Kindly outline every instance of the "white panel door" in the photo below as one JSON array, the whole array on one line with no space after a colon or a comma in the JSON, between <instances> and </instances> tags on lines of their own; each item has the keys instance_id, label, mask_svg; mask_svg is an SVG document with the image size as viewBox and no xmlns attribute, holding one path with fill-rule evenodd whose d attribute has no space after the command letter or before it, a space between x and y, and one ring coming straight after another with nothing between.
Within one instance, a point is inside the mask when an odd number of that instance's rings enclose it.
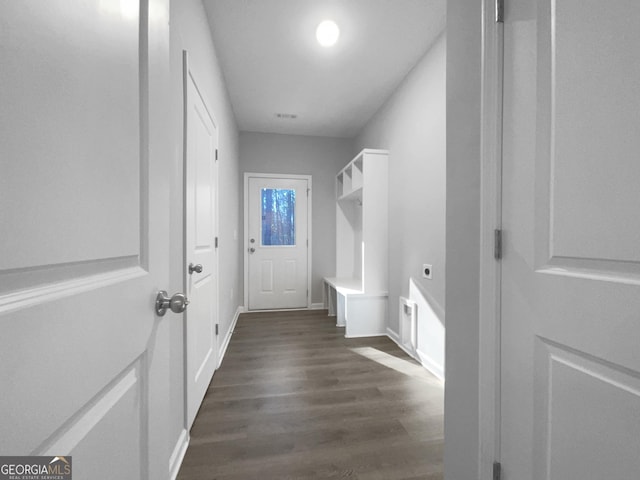
<instances>
[{"instance_id":1,"label":"white panel door","mask_svg":"<svg viewBox=\"0 0 640 480\"><path fill-rule=\"evenodd\" d=\"M168 286L168 225L170 153L169 96L168 1L130 2L118 0L23 0L0 3L0 151L0 386L0 454L5 455L72 455L73 479L164 479L168 478L169 355L168 322L179 321L178 315L155 316L154 303L157 291Z\"/></svg>"},{"instance_id":2,"label":"white panel door","mask_svg":"<svg viewBox=\"0 0 640 480\"><path fill-rule=\"evenodd\" d=\"M217 211L216 176L217 128L199 93L193 74L189 68L185 51L185 87L186 157L185 216L186 220L185 237L186 254L185 263L185 280L187 295L191 303L185 315L187 374L187 409L188 429L192 425L216 368L218 352L215 326L217 322L217 252L215 243Z\"/></svg>"},{"instance_id":3,"label":"white panel door","mask_svg":"<svg viewBox=\"0 0 640 480\"><path fill-rule=\"evenodd\" d=\"M248 307L252 310L271 309L304 308L308 307L308 209L309 180L301 178L280 178L249 176L248 182Z\"/></svg>"},{"instance_id":4,"label":"white panel door","mask_svg":"<svg viewBox=\"0 0 640 480\"><path fill-rule=\"evenodd\" d=\"M640 476L640 67L640 3L634 0L604 2L597 0L508 0L505 12L503 183L504 249L502 267L501 459L506 480L630 480Z\"/></svg>"}]
</instances>

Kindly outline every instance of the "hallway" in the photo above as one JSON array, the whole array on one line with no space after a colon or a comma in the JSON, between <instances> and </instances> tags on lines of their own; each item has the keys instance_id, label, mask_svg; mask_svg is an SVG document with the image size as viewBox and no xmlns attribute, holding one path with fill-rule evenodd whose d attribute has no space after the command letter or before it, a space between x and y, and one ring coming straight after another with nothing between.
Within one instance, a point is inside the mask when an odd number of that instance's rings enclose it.
<instances>
[{"instance_id":1,"label":"hallway","mask_svg":"<svg viewBox=\"0 0 640 480\"><path fill-rule=\"evenodd\" d=\"M180 480L224 480L337 478L397 480L442 479L443 416L443 384L403 353L388 337L344 339L343 330L335 328L335 318L326 316L325 310L241 314L222 365L215 375L191 431L191 441L178 476Z\"/></svg>"}]
</instances>

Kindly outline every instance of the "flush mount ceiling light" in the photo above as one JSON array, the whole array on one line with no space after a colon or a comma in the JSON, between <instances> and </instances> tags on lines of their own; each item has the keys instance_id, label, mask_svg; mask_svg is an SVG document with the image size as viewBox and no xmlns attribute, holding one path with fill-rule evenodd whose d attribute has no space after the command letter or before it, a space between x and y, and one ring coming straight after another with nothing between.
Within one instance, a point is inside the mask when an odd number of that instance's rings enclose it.
<instances>
[{"instance_id":1,"label":"flush mount ceiling light","mask_svg":"<svg viewBox=\"0 0 640 480\"><path fill-rule=\"evenodd\" d=\"M337 41L340 33L339 29L337 25L334 21L330 20L325 20L318 25L316 32L316 37L320 45L324 47L329 47L334 45Z\"/></svg>"}]
</instances>

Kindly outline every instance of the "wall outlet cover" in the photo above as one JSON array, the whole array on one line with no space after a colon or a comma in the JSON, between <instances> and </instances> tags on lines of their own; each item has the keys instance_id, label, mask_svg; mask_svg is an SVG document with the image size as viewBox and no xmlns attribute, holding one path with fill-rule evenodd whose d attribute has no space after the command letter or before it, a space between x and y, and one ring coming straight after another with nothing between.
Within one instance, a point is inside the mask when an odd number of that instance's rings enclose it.
<instances>
[{"instance_id":1,"label":"wall outlet cover","mask_svg":"<svg viewBox=\"0 0 640 480\"><path fill-rule=\"evenodd\" d=\"M423 264L422 269L422 276L423 278L432 279L432 265L428 264Z\"/></svg>"}]
</instances>

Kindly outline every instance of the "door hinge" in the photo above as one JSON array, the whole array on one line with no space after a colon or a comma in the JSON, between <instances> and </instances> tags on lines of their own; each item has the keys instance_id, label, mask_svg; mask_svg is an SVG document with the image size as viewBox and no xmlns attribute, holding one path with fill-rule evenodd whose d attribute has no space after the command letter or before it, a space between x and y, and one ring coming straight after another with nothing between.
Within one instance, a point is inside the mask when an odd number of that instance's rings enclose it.
<instances>
[{"instance_id":1,"label":"door hinge","mask_svg":"<svg viewBox=\"0 0 640 480\"><path fill-rule=\"evenodd\" d=\"M215 327L215 335L218 335L219 333L219 324L216 324Z\"/></svg>"},{"instance_id":2,"label":"door hinge","mask_svg":"<svg viewBox=\"0 0 640 480\"><path fill-rule=\"evenodd\" d=\"M218 248L219 240L219 239L216 235L215 240L215 248Z\"/></svg>"},{"instance_id":3,"label":"door hinge","mask_svg":"<svg viewBox=\"0 0 640 480\"><path fill-rule=\"evenodd\" d=\"M496 23L504 23L504 0L495 0L495 19Z\"/></svg>"},{"instance_id":4,"label":"door hinge","mask_svg":"<svg viewBox=\"0 0 640 480\"><path fill-rule=\"evenodd\" d=\"M502 230L498 229L494 229L494 257L497 261L498 260L502 258Z\"/></svg>"},{"instance_id":5,"label":"door hinge","mask_svg":"<svg viewBox=\"0 0 640 480\"><path fill-rule=\"evenodd\" d=\"M307 197L308 197L310 192L310 188L307 188L306 193L307 191Z\"/></svg>"},{"instance_id":6,"label":"door hinge","mask_svg":"<svg viewBox=\"0 0 640 480\"><path fill-rule=\"evenodd\" d=\"M493 465L493 474L492 479L495 480L501 480L502 476L501 462L494 462Z\"/></svg>"},{"instance_id":7,"label":"door hinge","mask_svg":"<svg viewBox=\"0 0 640 480\"><path fill-rule=\"evenodd\" d=\"M216 149L215 152L215 159L217 162L218 158L218 149Z\"/></svg>"}]
</instances>

